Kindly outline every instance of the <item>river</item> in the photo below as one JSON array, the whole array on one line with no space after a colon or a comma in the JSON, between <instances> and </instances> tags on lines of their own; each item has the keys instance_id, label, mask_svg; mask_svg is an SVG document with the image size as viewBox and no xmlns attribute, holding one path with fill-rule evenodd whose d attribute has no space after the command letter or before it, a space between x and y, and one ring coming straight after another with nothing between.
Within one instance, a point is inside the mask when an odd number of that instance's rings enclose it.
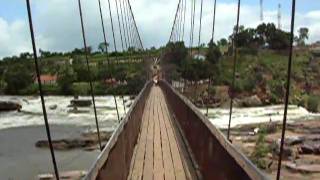
<instances>
[{"instance_id":1,"label":"river","mask_svg":"<svg viewBox=\"0 0 320 180\"><path fill-rule=\"evenodd\" d=\"M95 121L93 109L94 108L90 107L78 108L79 112L77 113L73 113L70 111L74 108L69 107L70 101L74 98L71 96L46 96L45 100L49 123L53 125L65 125L84 126L95 127ZM0 99L6 101L11 101L20 103L22 106L21 112L11 111L13 112L4 112L0 113L0 129L29 126L39 125L43 125L44 123L42 112L40 97L24 96L0 96ZM113 96L95 96L96 101L97 113L99 122L102 129L107 130L113 130L118 123L117 113L115 103ZM123 117L124 113L123 99L118 96L116 98L120 117ZM127 111L132 102L128 96L123 97L125 101L126 111ZM91 100L91 97L79 97L79 99L86 99ZM55 106L55 108L51 108Z\"/></svg>"},{"instance_id":2,"label":"river","mask_svg":"<svg viewBox=\"0 0 320 180\"><path fill-rule=\"evenodd\" d=\"M31 96L0 96L0 100L16 101L22 105L21 112L0 112L0 179L37 179L37 175L52 172L52 168L49 150L36 148L35 143L39 140L47 139L45 131L40 98ZM46 96L45 98L50 126L53 139L78 137L85 131L95 131L95 122L94 113L92 107L80 108L81 113L73 113L69 111L73 109L69 107L72 96ZM233 115L231 127L243 124L258 123L273 121L281 121L283 117L283 105L275 105L273 106L246 108L235 108ZM58 165L60 171L81 170L88 170L100 152L98 150L92 151L84 151L80 150L62 151L55 151ZM112 131L117 127L118 123L116 108L113 96L97 96L96 101L98 118L101 130ZM217 109L209 109L209 117L211 122L219 128L225 128L228 126L229 114L229 109L215 108ZM310 120L319 118L320 114L314 114L309 112L304 108L291 105L288 112L288 117L289 121L300 120ZM120 117L124 117L124 108L122 98L118 96L117 99ZM126 112L133 101L126 95L125 100ZM78 97L81 99L91 99L91 97ZM200 109L204 114L206 109Z\"/></svg>"}]
</instances>

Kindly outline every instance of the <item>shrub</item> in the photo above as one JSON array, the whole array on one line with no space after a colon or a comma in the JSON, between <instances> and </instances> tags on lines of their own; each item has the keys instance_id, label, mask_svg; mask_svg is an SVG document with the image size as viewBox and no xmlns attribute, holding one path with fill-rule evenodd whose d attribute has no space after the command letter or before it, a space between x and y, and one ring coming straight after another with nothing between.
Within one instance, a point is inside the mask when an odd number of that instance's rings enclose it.
<instances>
[{"instance_id":1,"label":"shrub","mask_svg":"<svg viewBox=\"0 0 320 180\"><path fill-rule=\"evenodd\" d=\"M319 105L320 97L318 96L309 96L307 103L307 109L312 112L319 112Z\"/></svg>"},{"instance_id":2,"label":"shrub","mask_svg":"<svg viewBox=\"0 0 320 180\"><path fill-rule=\"evenodd\" d=\"M253 152L250 157L250 158L257 166L258 167L262 169L266 169L267 167L267 163L265 159L264 159L271 150L267 143L266 142L266 130L265 128L261 128L259 132L257 142L256 140L256 145Z\"/></svg>"}]
</instances>

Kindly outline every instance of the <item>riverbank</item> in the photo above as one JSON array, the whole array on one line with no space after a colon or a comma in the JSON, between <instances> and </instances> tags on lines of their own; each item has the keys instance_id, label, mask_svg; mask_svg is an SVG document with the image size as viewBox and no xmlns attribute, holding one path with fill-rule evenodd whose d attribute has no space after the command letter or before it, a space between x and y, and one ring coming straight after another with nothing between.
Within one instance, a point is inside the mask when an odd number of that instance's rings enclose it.
<instances>
[{"instance_id":1,"label":"riverbank","mask_svg":"<svg viewBox=\"0 0 320 180\"><path fill-rule=\"evenodd\" d=\"M319 179L320 175L320 120L300 121L296 121L288 122L287 128L282 166L282 180L300 180L302 179L315 180ZM281 122L271 122L263 123L237 126L231 129L231 138L234 145L243 153L258 167L268 175L271 179L275 179L277 170L279 151L279 144L281 136Z\"/></svg>"},{"instance_id":2,"label":"riverbank","mask_svg":"<svg viewBox=\"0 0 320 180\"><path fill-rule=\"evenodd\" d=\"M0 140L1 144L0 149L0 169L1 179L36 179L37 175L41 174L52 173L53 171L49 148L37 148L35 145L38 140L46 139L45 127L40 125L41 126L31 126L14 128L4 129L0 130ZM72 149L74 150L62 151L55 151L58 167L61 172L65 171L82 170L87 171L96 159L100 152L99 150L87 151L79 149ZM50 125L53 140L54 139L73 138L80 136L84 132L91 128L86 126L56 125Z\"/></svg>"}]
</instances>

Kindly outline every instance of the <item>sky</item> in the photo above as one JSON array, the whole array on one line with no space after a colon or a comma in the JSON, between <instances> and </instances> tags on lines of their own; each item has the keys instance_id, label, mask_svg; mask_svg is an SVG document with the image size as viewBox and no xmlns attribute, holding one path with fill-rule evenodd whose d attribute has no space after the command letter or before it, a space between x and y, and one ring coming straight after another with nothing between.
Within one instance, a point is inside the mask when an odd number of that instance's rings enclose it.
<instances>
[{"instance_id":1,"label":"sky","mask_svg":"<svg viewBox=\"0 0 320 180\"><path fill-rule=\"evenodd\" d=\"M31 0L32 13L33 17L37 48L50 51L69 51L73 49L82 47L82 41L80 21L77 0ZM138 27L144 46L148 48L153 46L158 47L166 44L169 38L177 6L179 0L131 0L132 7ZM31 52L32 48L30 38L25 0L0 0L0 58L8 56L17 55L23 52ZM295 33L301 27L308 27L310 37L308 41L310 43L320 40L320 0L297 0L295 28ZM87 41L89 45L96 49L99 43L103 41L102 30L99 17L98 0L81 0L83 5L83 9ZM236 22L236 12L237 0L217 0L216 30L215 39L226 38L230 35ZM289 31L290 27L291 7L292 0L264 0L264 23L271 22L277 24L278 3L282 4L281 13L282 15L281 22L283 30ZM249 27L255 27L261 23L260 14L259 0L241 0L240 24ZM204 0L203 19L203 26L201 34L201 43L206 43L211 39L213 8L213 0ZM102 0L103 15L106 23L107 38L110 43L110 48L113 49L110 21L107 5L107 0ZM185 36L186 44L189 45L190 21L190 5L191 0L187 0L187 16ZM200 0L197 0L196 15L195 42L198 42L200 5ZM112 5L113 17L115 20L115 0L111 0ZM117 46L120 47L119 31L116 28Z\"/></svg>"}]
</instances>

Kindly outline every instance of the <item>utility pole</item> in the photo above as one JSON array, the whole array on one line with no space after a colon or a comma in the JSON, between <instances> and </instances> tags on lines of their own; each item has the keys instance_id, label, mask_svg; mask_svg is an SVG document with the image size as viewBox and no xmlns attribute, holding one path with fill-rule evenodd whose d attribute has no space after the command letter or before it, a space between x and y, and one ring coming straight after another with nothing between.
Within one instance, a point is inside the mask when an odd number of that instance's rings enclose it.
<instances>
[{"instance_id":1,"label":"utility pole","mask_svg":"<svg viewBox=\"0 0 320 180\"><path fill-rule=\"evenodd\" d=\"M279 2L278 7L278 29L281 29L282 28L281 21L281 5Z\"/></svg>"},{"instance_id":2,"label":"utility pole","mask_svg":"<svg viewBox=\"0 0 320 180\"><path fill-rule=\"evenodd\" d=\"M264 20L263 7L263 0L260 0L260 20L263 21Z\"/></svg>"}]
</instances>

